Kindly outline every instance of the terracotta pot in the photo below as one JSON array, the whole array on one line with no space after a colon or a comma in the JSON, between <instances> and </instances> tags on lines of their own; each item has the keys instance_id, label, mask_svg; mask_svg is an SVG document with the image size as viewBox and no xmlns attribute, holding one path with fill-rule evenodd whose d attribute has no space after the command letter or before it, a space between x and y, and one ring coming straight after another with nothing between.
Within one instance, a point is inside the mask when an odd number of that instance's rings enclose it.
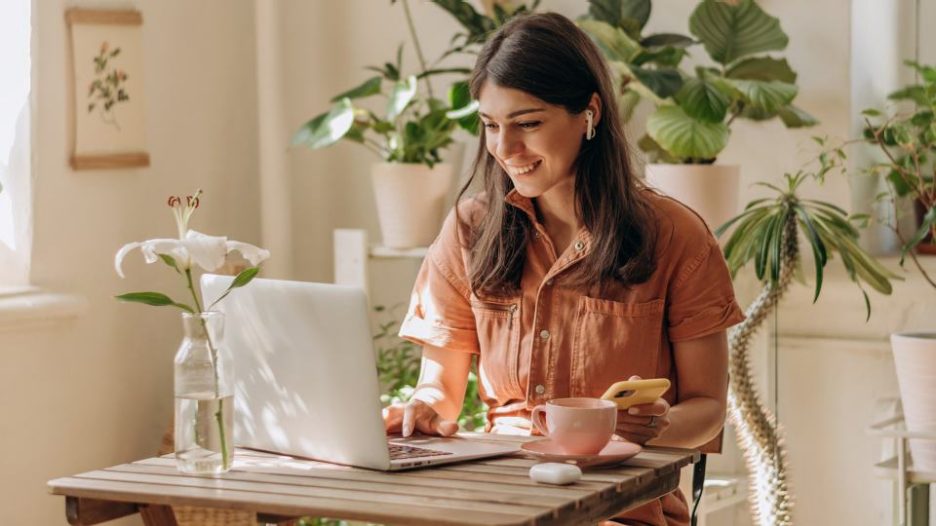
<instances>
[{"instance_id":1,"label":"terracotta pot","mask_svg":"<svg viewBox=\"0 0 936 526\"><path fill-rule=\"evenodd\" d=\"M646 168L646 179L649 185L689 206L703 218L712 231L738 214L740 171L738 165L689 165L667 164L648 164Z\"/></svg>"},{"instance_id":2,"label":"terracotta pot","mask_svg":"<svg viewBox=\"0 0 936 526\"><path fill-rule=\"evenodd\" d=\"M376 163L372 169L372 177L380 226L384 245L393 248L406 248L428 246L438 235L445 210L445 203L453 178L453 166L444 163L436 164L433 168L420 164L388 163Z\"/></svg>"},{"instance_id":3,"label":"terracotta pot","mask_svg":"<svg viewBox=\"0 0 936 526\"><path fill-rule=\"evenodd\" d=\"M905 420L909 431L936 434L936 376L936 332L918 332L891 334L891 343ZM910 447L914 469L930 472L936 471L936 440L910 439Z\"/></svg>"}]
</instances>

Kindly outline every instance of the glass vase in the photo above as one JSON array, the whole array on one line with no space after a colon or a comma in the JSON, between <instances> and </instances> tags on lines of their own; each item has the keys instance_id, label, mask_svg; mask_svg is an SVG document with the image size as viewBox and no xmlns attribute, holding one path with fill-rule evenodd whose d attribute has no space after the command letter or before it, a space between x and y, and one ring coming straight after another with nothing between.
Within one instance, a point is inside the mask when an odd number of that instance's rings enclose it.
<instances>
[{"instance_id":1,"label":"glass vase","mask_svg":"<svg viewBox=\"0 0 936 526\"><path fill-rule=\"evenodd\" d=\"M178 469L185 473L205 475L222 474L231 468L233 456L233 391L234 385L233 364L223 344L224 315L218 312L182 313L184 336L174 360L175 428L175 453Z\"/></svg>"}]
</instances>

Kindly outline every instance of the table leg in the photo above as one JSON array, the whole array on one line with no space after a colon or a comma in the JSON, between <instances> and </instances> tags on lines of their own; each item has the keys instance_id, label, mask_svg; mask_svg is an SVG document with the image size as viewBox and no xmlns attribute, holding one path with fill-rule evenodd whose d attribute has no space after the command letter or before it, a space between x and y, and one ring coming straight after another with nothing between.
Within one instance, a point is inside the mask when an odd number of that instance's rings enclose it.
<instances>
[{"instance_id":1,"label":"table leg","mask_svg":"<svg viewBox=\"0 0 936 526\"><path fill-rule=\"evenodd\" d=\"M178 526L172 507L159 505L139 505L139 511L146 526Z\"/></svg>"},{"instance_id":2,"label":"table leg","mask_svg":"<svg viewBox=\"0 0 936 526\"><path fill-rule=\"evenodd\" d=\"M90 526L137 513L137 506L132 503L109 501L88 498L66 497L66 516L69 523L74 526Z\"/></svg>"}]
</instances>

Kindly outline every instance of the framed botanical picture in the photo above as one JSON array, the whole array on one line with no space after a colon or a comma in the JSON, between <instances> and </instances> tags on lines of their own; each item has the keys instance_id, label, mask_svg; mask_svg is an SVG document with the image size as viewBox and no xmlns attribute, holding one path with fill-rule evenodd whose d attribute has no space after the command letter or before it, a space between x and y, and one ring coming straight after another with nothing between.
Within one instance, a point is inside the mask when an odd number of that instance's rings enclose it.
<instances>
[{"instance_id":1,"label":"framed botanical picture","mask_svg":"<svg viewBox=\"0 0 936 526\"><path fill-rule=\"evenodd\" d=\"M136 10L97 10L73 8L65 13L70 32L71 56L73 75L73 108L72 114L73 146L70 164L76 170L149 166L149 159L145 142L142 24L142 15Z\"/></svg>"}]
</instances>

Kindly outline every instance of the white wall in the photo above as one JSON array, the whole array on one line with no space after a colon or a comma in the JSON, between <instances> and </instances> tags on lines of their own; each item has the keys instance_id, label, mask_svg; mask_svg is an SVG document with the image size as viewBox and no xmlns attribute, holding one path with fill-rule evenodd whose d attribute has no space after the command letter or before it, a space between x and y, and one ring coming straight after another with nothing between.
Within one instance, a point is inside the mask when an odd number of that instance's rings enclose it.
<instances>
[{"instance_id":1,"label":"white wall","mask_svg":"<svg viewBox=\"0 0 936 526\"><path fill-rule=\"evenodd\" d=\"M131 290L159 290L183 297L182 284L168 268L144 265L138 253L127 259L127 280L120 280L113 271L113 255L124 242L175 235L175 223L165 203L169 194L190 194L199 186L206 192L192 227L254 243L259 242L256 127L257 123L253 2L246 0L153 0L134 2L73 2L42 0L34 2L38 113L34 121L38 142L34 147L34 242L32 282L47 289L85 296L91 304L87 314L75 321L34 329L0 332L0 502L6 524L64 524L64 498L48 496L44 483L49 479L153 455L172 416L171 366L181 333L178 312L116 302L111 296ZM67 120L65 8L74 5L85 7L135 7L143 13L147 137L152 166L143 169L75 172L68 167Z\"/></svg>"}]
</instances>

